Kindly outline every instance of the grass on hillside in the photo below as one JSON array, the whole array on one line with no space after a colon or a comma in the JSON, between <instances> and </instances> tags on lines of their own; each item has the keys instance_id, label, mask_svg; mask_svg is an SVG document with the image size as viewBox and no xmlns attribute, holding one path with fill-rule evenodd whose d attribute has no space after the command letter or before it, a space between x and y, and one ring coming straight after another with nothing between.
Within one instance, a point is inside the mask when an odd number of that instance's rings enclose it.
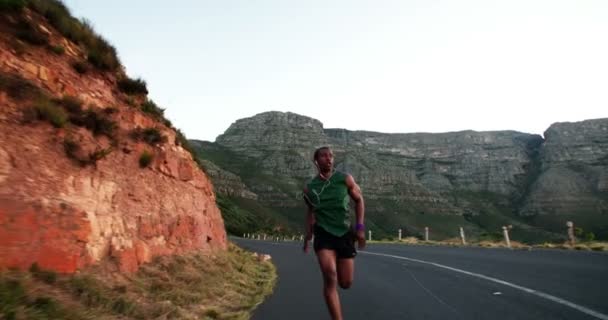
<instances>
[{"instance_id":1,"label":"grass on hillside","mask_svg":"<svg viewBox=\"0 0 608 320\"><path fill-rule=\"evenodd\" d=\"M216 202L224 220L227 232L230 234L239 236L245 233L258 233L275 234L288 232L286 227L287 223L284 218L273 210L260 205L258 201L247 199L230 197L218 194Z\"/></svg>"},{"instance_id":2,"label":"grass on hillside","mask_svg":"<svg viewBox=\"0 0 608 320\"><path fill-rule=\"evenodd\" d=\"M137 79L124 78L119 80L118 81L118 88L123 92L127 94L132 95L141 94L146 95L148 94L147 85L144 79L139 78Z\"/></svg>"},{"instance_id":3,"label":"grass on hillside","mask_svg":"<svg viewBox=\"0 0 608 320\"><path fill-rule=\"evenodd\" d=\"M158 257L151 263L142 266L137 273L129 275L113 275L101 272L95 268L72 275L60 275L32 266L29 272L7 271L0 272L0 319L169 319L248 319L252 310L272 291L276 278L276 271L272 263L260 261L250 253L230 244L229 250L208 257L197 253L182 256Z\"/></svg>"},{"instance_id":4,"label":"grass on hillside","mask_svg":"<svg viewBox=\"0 0 608 320\"><path fill-rule=\"evenodd\" d=\"M8 94L8 96L16 100L21 101L28 99L35 99L41 97L42 93L40 89L34 84L32 82L21 77L10 73L0 71L0 89Z\"/></svg>"},{"instance_id":5,"label":"grass on hillside","mask_svg":"<svg viewBox=\"0 0 608 320\"><path fill-rule=\"evenodd\" d=\"M7 12L11 13L20 12L26 7L36 12L42 16L56 29L67 38L76 43L83 46L87 55L87 60L98 69L113 71L120 67L120 62L115 48L105 39L101 36L95 33L90 23L86 20L81 20L74 18L68 8L60 0L2 0L0 3L0 12ZM48 41L43 34L27 26L21 26L19 33L20 37L29 42L35 44L46 44Z\"/></svg>"}]
</instances>

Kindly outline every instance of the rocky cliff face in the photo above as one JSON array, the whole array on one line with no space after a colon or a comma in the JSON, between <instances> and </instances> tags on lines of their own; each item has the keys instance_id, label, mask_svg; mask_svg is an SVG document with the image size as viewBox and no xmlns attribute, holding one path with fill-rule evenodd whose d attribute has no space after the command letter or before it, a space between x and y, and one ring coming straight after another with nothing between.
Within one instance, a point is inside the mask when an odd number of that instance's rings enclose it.
<instances>
[{"instance_id":1,"label":"rocky cliff face","mask_svg":"<svg viewBox=\"0 0 608 320\"><path fill-rule=\"evenodd\" d=\"M122 271L130 272L157 255L165 255L194 250L226 249L226 235L211 183L193 160L190 154L177 143L175 130L138 108L147 98L136 94L128 95L117 89L117 80L124 76L123 71L100 71L93 68L83 74L74 67L74 61L88 61L82 47L66 38L36 12L25 9L23 15L2 13L0 45L0 267L26 268L36 261L42 268L69 273L108 258L114 259ZM28 23L34 32L42 32L50 42L47 46L35 46L19 40L10 32L16 23ZM134 132L153 132L157 140L134 139ZM50 52L52 46L65 48L62 54ZM150 156L146 163L142 163L144 151Z\"/></svg>"},{"instance_id":2,"label":"rocky cliff face","mask_svg":"<svg viewBox=\"0 0 608 320\"><path fill-rule=\"evenodd\" d=\"M563 227L562 220L570 220L577 221L600 234L608 234L608 119L598 119L572 123L555 123L545 133L546 140L540 151L540 165L538 176L531 185L529 193L520 214L534 216L539 220ZM591 228L589 224L596 224L595 228Z\"/></svg>"},{"instance_id":3,"label":"rocky cliff face","mask_svg":"<svg viewBox=\"0 0 608 320\"><path fill-rule=\"evenodd\" d=\"M260 201L300 223L302 207L298 192L307 180L316 173L311 159L314 149L323 145L330 145L336 154L337 168L353 174L363 189L367 203L368 218L373 226L390 234L400 227L413 234L419 234L425 225L431 225L438 232L449 236L459 223L477 234L492 234L504 224L515 224L522 237L531 238L539 226L523 216L529 215L550 214L553 206L563 206L546 196L547 192L562 197L547 189L547 185L562 190L553 180L558 178L551 173L563 166L563 157L568 157L569 167L574 163L585 167L585 174L578 174L575 180L563 176L574 189L587 194L606 192L606 167L605 158L608 153L605 130L607 119L574 124L568 129L561 130L559 125L552 126L547 132L547 142L541 136L511 131L481 132L468 131L434 134L423 133L393 134L335 129L324 129L319 121L290 113L269 112L238 121L216 140L215 146L233 153L242 163L247 162L256 168L255 173L243 171L243 166L211 152L209 159L219 166L241 176L245 184L259 196ZM578 195L561 199L576 206L596 208L595 214L606 211L598 197L594 202ZM564 137L562 131L570 131L572 136ZM553 226L547 230L560 231Z\"/></svg>"}]
</instances>

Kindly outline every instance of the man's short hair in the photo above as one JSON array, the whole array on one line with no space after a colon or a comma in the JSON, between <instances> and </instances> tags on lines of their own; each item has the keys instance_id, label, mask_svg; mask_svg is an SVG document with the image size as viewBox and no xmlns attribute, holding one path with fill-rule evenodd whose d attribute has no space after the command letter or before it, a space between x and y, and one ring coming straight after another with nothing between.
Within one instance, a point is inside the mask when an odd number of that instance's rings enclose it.
<instances>
[{"instance_id":1,"label":"man's short hair","mask_svg":"<svg viewBox=\"0 0 608 320\"><path fill-rule=\"evenodd\" d=\"M317 160L319 153L323 150L330 150L332 149L328 146L323 146L319 148L318 148L315 150L313 160Z\"/></svg>"}]
</instances>

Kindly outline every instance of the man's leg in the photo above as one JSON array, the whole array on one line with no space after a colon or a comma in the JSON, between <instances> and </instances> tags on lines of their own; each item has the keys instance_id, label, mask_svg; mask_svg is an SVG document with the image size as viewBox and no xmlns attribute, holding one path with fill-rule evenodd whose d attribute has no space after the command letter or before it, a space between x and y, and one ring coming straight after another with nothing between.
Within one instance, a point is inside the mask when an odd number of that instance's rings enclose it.
<instances>
[{"instance_id":1,"label":"man's leg","mask_svg":"<svg viewBox=\"0 0 608 320\"><path fill-rule=\"evenodd\" d=\"M337 259L337 272L338 282L341 288L346 289L350 288L352 284L354 275L354 258L349 258L345 259Z\"/></svg>"},{"instance_id":2,"label":"man's leg","mask_svg":"<svg viewBox=\"0 0 608 320\"><path fill-rule=\"evenodd\" d=\"M331 316L333 320L342 320L342 314L337 288L336 254L335 251L326 249L321 249L317 251L317 255L324 282L324 296Z\"/></svg>"}]
</instances>

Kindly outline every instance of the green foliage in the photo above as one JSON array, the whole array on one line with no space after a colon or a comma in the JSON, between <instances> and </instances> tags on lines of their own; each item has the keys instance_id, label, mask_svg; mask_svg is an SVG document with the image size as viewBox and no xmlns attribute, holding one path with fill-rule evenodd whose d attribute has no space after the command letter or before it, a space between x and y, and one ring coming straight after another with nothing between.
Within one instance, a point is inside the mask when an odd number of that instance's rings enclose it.
<instances>
[{"instance_id":1,"label":"green foliage","mask_svg":"<svg viewBox=\"0 0 608 320\"><path fill-rule=\"evenodd\" d=\"M192 148L186 137L180 129L177 129L176 132L175 145L181 146L185 149L189 151L193 156L193 158L196 158Z\"/></svg>"},{"instance_id":2,"label":"green foliage","mask_svg":"<svg viewBox=\"0 0 608 320\"><path fill-rule=\"evenodd\" d=\"M77 298L87 306L90 307L100 305L104 305L108 303L108 299L104 293L103 294L103 289L100 285L94 278L84 275L86 276L76 276L68 280L68 287L73 295Z\"/></svg>"},{"instance_id":3,"label":"green foliage","mask_svg":"<svg viewBox=\"0 0 608 320\"><path fill-rule=\"evenodd\" d=\"M85 127L95 135L104 135L113 140L115 131L118 126L115 121L110 118L106 112L98 112L94 109L82 110L82 101L75 97L69 96L64 96L63 98L54 100L54 102L61 105L69 114L69 121L75 125Z\"/></svg>"},{"instance_id":4,"label":"green foliage","mask_svg":"<svg viewBox=\"0 0 608 320\"><path fill-rule=\"evenodd\" d=\"M105 284L93 277L88 275L77 275L72 277L67 281L66 286L73 296L88 308L102 308L117 314L140 317L141 310L137 308L136 304L132 302L129 298L122 294L118 294Z\"/></svg>"},{"instance_id":5,"label":"green foliage","mask_svg":"<svg viewBox=\"0 0 608 320\"><path fill-rule=\"evenodd\" d=\"M92 152L87 155L82 154L81 146L75 141L70 138L65 138L63 143L65 152L68 157L83 167L89 165L96 165L97 161L103 159L109 155L113 150L111 147L107 148L99 148Z\"/></svg>"},{"instance_id":6,"label":"green foliage","mask_svg":"<svg viewBox=\"0 0 608 320\"><path fill-rule=\"evenodd\" d=\"M77 61L73 63L72 64L73 69L80 74L86 74L89 70L89 66L86 62L82 61Z\"/></svg>"},{"instance_id":7,"label":"green foliage","mask_svg":"<svg viewBox=\"0 0 608 320\"><path fill-rule=\"evenodd\" d=\"M46 18L50 24L66 37L76 43L83 45L87 53L87 60L98 69L111 71L115 70L121 65L116 52L116 49L103 38L95 33L90 23L85 20L79 20L73 17L67 7L61 1L55 0L28 0L28 6Z\"/></svg>"},{"instance_id":8,"label":"green foliage","mask_svg":"<svg viewBox=\"0 0 608 320\"><path fill-rule=\"evenodd\" d=\"M152 161L154 157L154 155L148 151L146 150L144 150L140 156L139 160L139 164L141 168L146 168Z\"/></svg>"},{"instance_id":9,"label":"green foliage","mask_svg":"<svg viewBox=\"0 0 608 320\"><path fill-rule=\"evenodd\" d=\"M119 297L112 302L111 307L114 313L121 314L129 314L133 312L136 308L135 304L131 301L127 300L126 298L120 297Z\"/></svg>"},{"instance_id":10,"label":"green foliage","mask_svg":"<svg viewBox=\"0 0 608 320\"><path fill-rule=\"evenodd\" d=\"M218 194L216 200L217 205L221 212L224 223L227 233L234 235L240 235L263 229L265 227L257 216L250 212L241 208L237 205L228 197Z\"/></svg>"},{"instance_id":11,"label":"green foliage","mask_svg":"<svg viewBox=\"0 0 608 320\"><path fill-rule=\"evenodd\" d=\"M82 107L83 103L79 98L67 95L60 99L53 99L52 101L57 104L61 105L65 108L68 113L73 114L80 114L82 111Z\"/></svg>"},{"instance_id":12,"label":"green foliage","mask_svg":"<svg viewBox=\"0 0 608 320\"><path fill-rule=\"evenodd\" d=\"M585 241L589 241L588 242L596 240L595 239L595 234L592 232L588 232L586 233L585 234Z\"/></svg>"},{"instance_id":13,"label":"green foliage","mask_svg":"<svg viewBox=\"0 0 608 320\"><path fill-rule=\"evenodd\" d=\"M123 92L130 95L139 94L147 95L148 93L146 81L140 78L136 79L131 79L127 77L119 80L118 83L118 88Z\"/></svg>"},{"instance_id":14,"label":"green foliage","mask_svg":"<svg viewBox=\"0 0 608 320\"><path fill-rule=\"evenodd\" d=\"M23 274L15 272L0 272L0 319L30 319L34 320L63 319L70 320L83 319L83 315L77 313L62 306L57 300L29 288L33 281ZM56 285L56 282L50 283L46 282L47 285Z\"/></svg>"},{"instance_id":15,"label":"green foliage","mask_svg":"<svg viewBox=\"0 0 608 320\"><path fill-rule=\"evenodd\" d=\"M175 144L180 146L190 153L192 157L197 164L199 168L205 172L205 169L203 165L202 160L196 153L195 150L191 144L181 130L177 129L176 131Z\"/></svg>"},{"instance_id":16,"label":"green foliage","mask_svg":"<svg viewBox=\"0 0 608 320\"><path fill-rule=\"evenodd\" d=\"M81 159L79 154L81 150L81 148L79 144L75 141L70 138L65 137L63 145L65 153L68 158L73 160L75 161L82 166L86 166L86 161L83 159Z\"/></svg>"},{"instance_id":17,"label":"green foliage","mask_svg":"<svg viewBox=\"0 0 608 320\"><path fill-rule=\"evenodd\" d=\"M31 44L39 46L46 45L49 43L49 39L47 35L43 33L35 27L27 20L20 19L16 26L16 37Z\"/></svg>"},{"instance_id":18,"label":"green foliage","mask_svg":"<svg viewBox=\"0 0 608 320\"><path fill-rule=\"evenodd\" d=\"M163 143L167 142L167 137L162 135L158 128L136 128L130 134L133 139L145 142L152 146Z\"/></svg>"},{"instance_id":19,"label":"green foliage","mask_svg":"<svg viewBox=\"0 0 608 320\"><path fill-rule=\"evenodd\" d=\"M110 71L114 70L118 68L120 64L117 57L116 49L111 45L104 39L100 37L98 42L94 45L90 47L88 52L87 59L91 64L101 70L105 70Z\"/></svg>"},{"instance_id":20,"label":"green foliage","mask_svg":"<svg viewBox=\"0 0 608 320\"><path fill-rule=\"evenodd\" d=\"M23 100L29 98L38 98L41 96L41 92L39 88L31 82L19 76L10 73L0 72L0 90L6 92L12 98L19 100Z\"/></svg>"},{"instance_id":21,"label":"green foliage","mask_svg":"<svg viewBox=\"0 0 608 320\"><path fill-rule=\"evenodd\" d=\"M164 109L159 107L157 104L152 101L152 100L148 99L141 105L141 109L142 111L151 115L155 118L158 119L162 119L164 116Z\"/></svg>"},{"instance_id":22,"label":"green foliage","mask_svg":"<svg viewBox=\"0 0 608 320\"><path fill-rule=\"evenodd\" d=\"M250 253L231 245L226 252L218 252L210 258L200 254L192 254L173 257L158 257L150 264L142 266L135 276L139 285L137 292L145 292L148 297L157 301L171 301L173 307L163 313L175 312L175 308L194 311L204 319L212 318L223 319L249 319L251 311L272 291L276 278L276 271L271 263L257 261ZM148 318L161 318L156 314L150 314ZM178 318L174 316L169 318Z\"/></svg>"},{"instance_id":23,"label":"green foliage","mask_svg":"<svg viewBox=\"0 0 608 320\"><path fill-rule=\"evenodd\" d=\"M217 310L213 309L209 309L204 312L204 316L208 317L212 319L218 319L220 316L219 312Z\"/></svg>"},{"instance_id":24,"label":"green foliage","mask_svg":"<svg viewBox=\"0 0 608 320\"><path fill-rule=\"evenodd\" d=\"M63 46L59 45L53 45L55 46L51 46L51 48L50 48L52 52L58 55L63 55L65 52L65 48Z\"/></svg>"},{"instance_id":25,"label":"green foliage","mask_svg":"<svg viewBox=\"0 0 608 320\"><path fill-rule=\"evenodd\" d=\"M85 111L80 120L86 128L90 130L94 135L104 135L110 138L114 138L114 132L117 127L116 123L105 115L90 109Z\"/></svg>"},{"instance_id":26,"label":"green foliage","mask_svg":"<svg viewBox=\"0 0 608 320\"><path fill-rule=\"evenodd\" d=\"M60 311L60 308L57 302L53 299L52 298L43 296L44 297L38 297L31 303L31 307L39 311L44 314L51 315L55 315L60 314L59 309Z\"/></svg>"},{"instance_id":27,"label":"green foliage","mask_svg":"<svg viewBox=\"0 0 608 320\"><path fill-rule=\"evenodd\" d=\"M284 216L277 212L286 213L284 208L275 210L264 206L256 200L227 196L217 193L216 203L221 212L227 233L235 235L242 235L243 233L262 232L269 234L275 234L283 232L288 232L288 223ZM301 217L303 209L298 208L298 211ZM298 231L302 225L298 223ZM274 230L278 227L281 231Z\"/></svg>"},{"instance_id":28,"label":"green foliage","mask_svg":"<svg viewBox=\"0 0 608 320\"><path fill-rule=\"evenodd\" d=\"M88 164L92 164L95 165L97 161L101 160L107 156L113 151L111 147L110 148L106 148L98 149L93 152L89 154Z\"/></svg>"},{"instance_id":29,"label":"green foliage","mask_svg":"<svg viewBox=\"0 0 608 320\"><path fill-rule=\"evenodd\" d=\"M19 308L27 299L26 293L21 281L12 277L8 277L1 273L2 277L0 279L0 317L2 316L8 319L15 319Z\"/></svg>"},{"instance_id":30,"label":"green foliage","mask_svg":"<svg viewBox=\"0 0 608 320\"><path fill-rule=\"evenodd\" d=\"M196 315L212 317L220 319L248 319L252 310L271 292L276 279L276 271L271 263L258 261L251 254L230 244L228 250L216 252L211 256L198 253L154 258L153 262L141 266L138 272L119 279L106 273L98 274L96 269L81 270L77 275L57 275L53 281L47 281L43 272L37 264L32 265L29 273L0 270L0 319L28 319L37 320L60 319L70 320L83 319L189 319Z\"/></svg>"},{"instance_id":31,"label":"green foliage","mask_svg":"<svg viewBox=\"0 0 608 320\"><path fill-rule=\"evenodd\" d=\"M56 282L57 278L57 274L53 271L40 269L37 263L35 263L31 265L29 270L32 275L36 278L48 284L52 284Z\"/></svg>"},{"instance_id":32,"label":"green foliage","mask_svg":"<svg viewBox=\"0 0 608 320\"><path fill-rule=\"evenodd\" d=\"M63 128L67 122L68 116L64 109L57 105L51 101L46 99L41 99L38 101L31 107L30 111L26 111L26 114L34 114L38 120L42 120L47 121L57 128Z\"/></svg>"},{"instance_id":33,"label":"green foliage","mask_svg":"<svg viewBox=\"0 0 608 320\"><path fill-rule=\"evenodd\" d=\"M103 109L103 112L108 115L111 115L117 113L119 111L118 108L114 107L107 107Z\"/></svg>"},{"instance_id":34,"label":"green foliage","mask_svg":"<svg viewBox=\"0 0 608 320\"><path fill-rule=\"evenodd\" d=\"M24 8L26 4L26 0L0 0L0 12L14 12L22 10Z\"/></svg>"}]
</instances>

